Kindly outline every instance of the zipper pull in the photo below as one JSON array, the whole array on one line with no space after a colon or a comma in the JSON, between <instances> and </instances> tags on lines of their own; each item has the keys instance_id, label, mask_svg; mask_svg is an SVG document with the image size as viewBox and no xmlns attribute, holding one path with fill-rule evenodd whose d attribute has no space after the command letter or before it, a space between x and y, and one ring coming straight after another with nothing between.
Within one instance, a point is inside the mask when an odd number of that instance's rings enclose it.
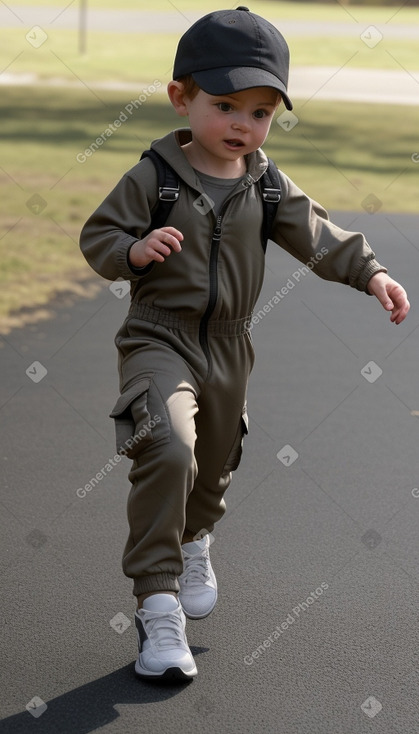
<instances>
[{"instance_id":1,"label":"zipper pull","mask_svg":"<svg viewBox=\"0 0 419 734\"><path fill-rule=\"evenodd\" d=\"M217 218L215 228L213 234L213 240L218 241L221 239L221 224L222 218L220 214Z\"/></svg>"}]
</instances>

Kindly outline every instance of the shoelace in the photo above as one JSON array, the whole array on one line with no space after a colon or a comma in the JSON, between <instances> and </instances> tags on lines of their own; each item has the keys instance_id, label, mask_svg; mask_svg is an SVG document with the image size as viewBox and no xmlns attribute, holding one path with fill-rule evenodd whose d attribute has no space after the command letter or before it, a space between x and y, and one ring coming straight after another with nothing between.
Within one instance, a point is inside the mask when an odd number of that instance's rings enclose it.
<instances>
[{"instance_id":1,"label":"shoelace","mask_svg":"<svg viewBox=\"0 0 419 734\"><path fill-rule=\"evenodd\" d=\"M209 576L207 555L198 554L193 556L184 556L184 574L183 583L190 585L199 585L208 580Z\"/></svg>"},{"instance_id":2,"label":"shoelace","mask_svg":"<svg viewBox=\"0 0 419 734\"><path fill-rule=\"evenodd\" d=\"M146 611L142 619L147 636L154 645L159 648L164 648L185 647L184 640L184 633L181 619L178 612L165 612L164 614L151 611ZM163 630L166 630L166 634L162 635Z\"/></svg>"}]
</instances>

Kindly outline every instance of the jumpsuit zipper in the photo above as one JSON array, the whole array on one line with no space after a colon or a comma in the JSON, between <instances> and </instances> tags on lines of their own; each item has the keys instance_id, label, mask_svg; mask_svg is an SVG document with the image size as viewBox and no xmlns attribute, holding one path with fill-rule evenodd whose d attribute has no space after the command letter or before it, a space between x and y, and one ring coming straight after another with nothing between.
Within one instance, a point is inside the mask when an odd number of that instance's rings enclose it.
<instances>
[{"instance_id":1,"label":"jumpsuit zipper","mask_svg":"<svg viewBox=\"0 0 419 734\"><path fill-rule=\"evenodd\" d=\"M208 322L215 308L218 295L218 258L221 235L221 224L226 209L230 201L238 192L235 192L227 197L216 219L215 227L212 236L209 265L209 282L210 286L208 304L200 323L199 334L199 341L206 358L208 366L208 376L210 375L211 369L211 356L208 341ZM253 180L248 174L242 184L247 188Z\"/></svg>"},{"instance_id":2,"label":"jumpsuit zipper","mask_svg":"<svg viewBox=\"0 0 419 734\"><path fill-rule=\"evenodd\" d=\"M209 297L206 310L200 322L199 335L199 340L208 364L209 372L211 367L211 357L208 342L208 322L214 310L218 295L218 275L217 271L219 247L221 238L221 231L222 213L217 216L215 227L213 231L210 254L209 267Z\"/></svg>"}]
</instances>

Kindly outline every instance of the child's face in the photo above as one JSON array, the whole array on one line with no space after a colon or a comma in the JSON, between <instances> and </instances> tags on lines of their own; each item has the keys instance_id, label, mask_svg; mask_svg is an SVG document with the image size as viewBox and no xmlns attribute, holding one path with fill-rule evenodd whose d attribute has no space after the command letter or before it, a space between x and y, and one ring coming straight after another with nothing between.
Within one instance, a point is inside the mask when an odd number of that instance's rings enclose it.
<instances>
[{"instance_id":1,"label":"child's face","mask_svg":"<svg viewBox=\"0 0 419 734\"><path fill-rule=\"evenodd\" d=\"M279 93L271 87L258 87L227 95L217 96L209 95L200 89L193 100L183 97L184 109L178 113L189 116L189 122L193 136L192 145L199 146L201 154L205 154L212 159L218 159L220 164L237 161L245 155L258 149L266 139L274 114L280 101Z\"/></svg>"}]
</instances>

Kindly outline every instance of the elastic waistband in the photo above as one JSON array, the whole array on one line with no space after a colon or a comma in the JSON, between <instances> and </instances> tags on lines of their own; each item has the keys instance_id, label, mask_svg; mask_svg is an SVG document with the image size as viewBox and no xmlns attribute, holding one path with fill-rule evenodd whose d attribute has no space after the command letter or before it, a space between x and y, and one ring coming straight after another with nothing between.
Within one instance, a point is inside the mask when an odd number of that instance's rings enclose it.
<instances>
[{"instance_id":1,"label":"elastic waistband","mask_svg":"<svg viewBox=\"0 0 419 734\"><path fill-rule=\"evenodd\" d=\"M168 310L153 307L147 304L137 303L132 303L129 310L129 316L144 320L153 323L191 333L197 333L200 327L201 319L190 317L184 317L180 318L176 313ZM241 335L249 331L252 315L236 320L209 320L207 330L209 335L216 336L236 336Z\"/></svg>"}]
</instances>

